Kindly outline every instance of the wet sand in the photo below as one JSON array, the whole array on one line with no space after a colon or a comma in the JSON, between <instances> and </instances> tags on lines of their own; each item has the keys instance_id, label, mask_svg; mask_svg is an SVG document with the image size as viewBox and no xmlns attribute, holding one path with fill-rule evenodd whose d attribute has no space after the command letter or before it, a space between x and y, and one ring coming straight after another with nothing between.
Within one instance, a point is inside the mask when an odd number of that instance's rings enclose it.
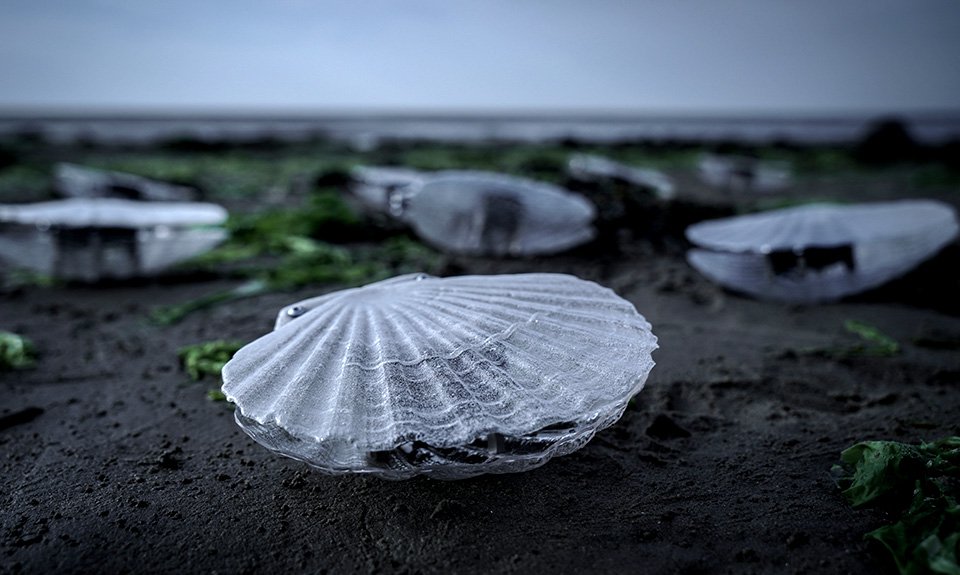
<instances>
[{"instance_id":1,"label":"wet sand","mask_svg":"<svg viewBox=\"0 0 960 575\"><path fill-rule=\"evenodd\" d=\"M619 237L619 254L590 246L550 258L500 260L448 257L444 273L567 272L606 285L631 302L651 323L661 343L647 385L619 422L598 434L585 448L530 472L450 482L420 479L392 483L372 478L328 476L260 448L234 424L230 407L205 396L216 381L191 382L178 363L177 348L212 339L251 340L270 330L278 307L337 288L330 286L266 295L195 313L170 328L151 325L144 320L152 306L177 303L235 283L211 278L171 277L109 286L36 288L0 295L2 327L32 338L41 355L35 370L0 373L0 502L0 571L13 573L142 572L481 573L633 572L648 573L893 573L892 562L862 535L886 521L881 510L852 510L837 490L829 470L845 447L864 439L929 440L960 433L960 355L955 347L936 345L960 336L960 313L956 301L960 248L956 242L909 276L878 290L827 306L794 306L748 299L714 286L684 263L682 242L675 237L660 242L627 234ZM903 351L894 357L838 357L830 353L861 343L843 328L846 319L869 323L899 342Z\"/></svg>"}]
</instances>

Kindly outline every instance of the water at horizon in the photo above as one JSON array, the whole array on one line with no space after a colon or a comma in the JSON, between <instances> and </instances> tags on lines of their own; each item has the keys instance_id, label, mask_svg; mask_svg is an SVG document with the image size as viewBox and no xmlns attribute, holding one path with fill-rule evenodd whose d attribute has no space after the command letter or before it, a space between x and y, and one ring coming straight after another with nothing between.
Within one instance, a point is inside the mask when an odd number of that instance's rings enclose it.
<instances>
[{"instance_id":1,"label":"water at horizon","mask_svg":"<svg viewBox=\"0 0 960 575\"><path fill-rule=\"evenodd\" d=\"M399 115L378 116L338 115L288 117L278 116L193 116L172 114L151 116L65 115L60 116L0 115L0 137L28 132L38 134L53 142L66 143L85 141L100 143L145 145L171 139L188 137L209 141L239 142L271 137L283 141L296 141L322 137L349 142L360 147L372 147L383 140L421 140L451 142L488 142L492 141L543 142L570 139L590 143L607 143L625 141L735 141L758 144L786 141L798 144L846 144L858 141L880 117L755 117L559 116L521 116L471 115L449 116ZM936 144L960 138L960 114L937 116L905 115L898 117L918 142Z\"/></svg>"}]
</instances>

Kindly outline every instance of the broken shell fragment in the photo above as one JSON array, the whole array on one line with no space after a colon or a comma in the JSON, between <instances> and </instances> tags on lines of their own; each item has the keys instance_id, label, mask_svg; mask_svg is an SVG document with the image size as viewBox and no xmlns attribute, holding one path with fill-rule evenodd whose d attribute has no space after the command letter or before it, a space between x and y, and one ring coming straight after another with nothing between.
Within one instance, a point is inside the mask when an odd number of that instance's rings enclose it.
<instances>
[{"instance_id":1,"label":"broken shell fragment","mask_svg":"<svg viewBox=\"0 0 960 575\"><path fill-rule=\"evenodd\" d=\"M123 279L154 274L175 264L210 250L226 238L226 231L219 227L227 218L227 210L215 204L184 202L146 202L101 198L91 199L75 199L19 205L0 205L0 257L13 265L62 279L92 282L104 279Z\"/></svg>"},{"instance_id":2,"label":"broken shell fragment","mask_svg":"<svg viewBox=\"0 0 960 575\"><path fill-rule=\"evenodd\" d=\"M945 204L927 199L869 204L843 205L815 204L699 223L689 227L686 232L687 238L700 249L689 250L687 258L690 264L713 281L755 297L801 303L831 301L878 286L907 272L957 238L958 226L955 210Z\"/></svg>"},{"instance_id":3,"label":"broken shell fragment","mask_svg":"<svg viewBox=\"0 0 960 575\"><path fill-rule=\"evenodd\" d=\"M243 347L223 369L223 394L237 405L235 419L247 434L274 452L304 461L327 473L368 473L392 480L422 474L441 479L458 479L480 474L526 471L583 446L598 431L617 421L631 397L641 390L654 363L650 355L657 346L649 324L630 304L605 287L563 274L535 274L438 278L417 273L299 302L280 310L274 331Z\"/></svg>"}]
</instances>

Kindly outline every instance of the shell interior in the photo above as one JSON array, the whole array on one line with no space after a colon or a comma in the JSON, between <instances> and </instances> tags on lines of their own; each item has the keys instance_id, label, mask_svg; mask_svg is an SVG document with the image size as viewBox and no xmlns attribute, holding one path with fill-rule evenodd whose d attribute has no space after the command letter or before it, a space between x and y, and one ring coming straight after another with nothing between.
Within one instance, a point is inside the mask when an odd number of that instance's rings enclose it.
<instances>
[{"instance_id":1,"label":"shell interior","mask_svg":"<svg viewBox=\"0 0 960 575\"><path fill-rule=\"evenodd\" d=\"M802 303L810 303L834 300L878 286L907 272L954 240L958 233L958 223L953 209L942 203L924 200L843 206L811 205L697 224L687 229L687 238L703 248L690 250L687 257L690 264L713 281L756 297Z\"/></svg>"},{"instance_id":2,"label":"shell interior","mask_svg":"<svg viewBox=\"0 0 960 575\"><path fill-rule=\"evenodd\" d=\"M244 347L223 369L224 394L237 405L237 422L255 439L267 447L330 472L374 473L392 479L424 473L443 478L459 478L481 473L523 471L584 445L596 431L619 419L629 399L641 389L653 364L651 353L657 345L648 323L629 303L596 284L560 274L527 274L510 276L468 276L442 279L421 275L405 276L308 300L282 309L274 331Z\"/></svg>"},{"instance_id":3,"label":"shell interior","mask_svg":"<svg viewBox=\"0 0 960 575\"><path fill-rule=\"evenodd\" d=\"M68 280L93 281L104 279L121 279L157 273L175 264L210 250L226 239L227 231L214 225L225 222L226 212L222 207L211 204L143 202L111 199L78 199L36 204L0 206L0 257L14 266L28 268L40 273Z\"/></svg>"}]
</instances>

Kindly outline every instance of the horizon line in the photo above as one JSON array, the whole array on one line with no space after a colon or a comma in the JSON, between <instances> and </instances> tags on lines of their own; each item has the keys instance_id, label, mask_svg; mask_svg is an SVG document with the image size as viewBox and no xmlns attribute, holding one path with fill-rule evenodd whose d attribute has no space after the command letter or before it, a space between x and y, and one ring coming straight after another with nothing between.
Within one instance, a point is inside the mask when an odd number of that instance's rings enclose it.
<instances>
[{"instance_id":1,"label":"horizon line","mask_svg":"<svg viewBox=\"0 0 960 575\"><path fill-rule=\"evenodd\" d=\"M260 119L281 120L376 120L390 119L453 120L597 120L762 120L835 119L866 120L888 118L927 119L960 119L960 108L872 109L856 108L755 110L745 109L593 108L584 107L544 108L522 107L497 108L485 107L380 107L376 108L265 106L171 106L91 105L70 106L22 105L0 105L0 120L48 120L65 119L130 120L170 119L174 118L216 120Z\"/></svg>"}]
</instances>

